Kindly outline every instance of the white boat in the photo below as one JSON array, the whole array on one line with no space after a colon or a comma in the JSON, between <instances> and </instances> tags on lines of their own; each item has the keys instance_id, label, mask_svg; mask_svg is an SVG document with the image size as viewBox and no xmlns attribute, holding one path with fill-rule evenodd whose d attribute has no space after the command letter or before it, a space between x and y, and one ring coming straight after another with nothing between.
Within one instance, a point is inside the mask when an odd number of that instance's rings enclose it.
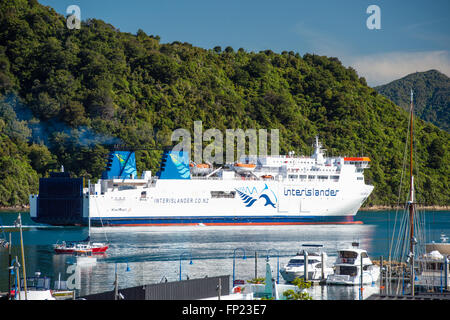
<instances>
[{"instance_id":1,"label":"white boat","mask_svg":"<svg viewBox=\"0 0 450 320\"><path fill-rule=\"evenodd\" d=\"M321 144L316 138L315 153L309 157L295 157L291 154L283 156L244 156L236 163L217 168L207 175L195 175L190 169L189 154L181 151L165 150L162 157L160 170L154 177L150 171L144 171L138 179L135 155L133 151L114 151L110 153L106 170L96 184L88 184L89 188L83 188L83 178L71 178L69 174L62 172L51 173L51 178L40 178L40 194L30 196L30 216L35 222L56 225L87 225L89 220L96 227L111 226L224 225L339 224L361 223L353 218L374 187L365 183L363 173L369 166L370 159L366 157L326 157Z\"/></svg>"},{"instance_id":2,"label":"white boat","mask_svg":"<svg viewBox=\"0 0 450 320\"><path fill-rule=\"evenodd\" d=\"M447 291L450 284L450 272L449 268L450 244L448 241L448 237L443 233L440 234L440 242L433 242L425 244L426 253L418 257L415 264L416 278L415 285L419 287L423 287L429 290L433 290L437 288L443 288Z\"/></svg>"},{"instance_id":3,"label":"white boat","mask_svg":"<svg viewBox=\"0 0 450 320\"><path fill-rule=\"evenodd\" d=\"M12 296L13 300L56 300L52 294L52 290L50 290L50 278L46 277L40 277L40 273L36 272L34 277L27 277L26 286L27 288L26 295L23 289L25 287L23 279L20 280L20 288L12 290Z\"/></svg>"},{"instance_id":4,"label":"white boat","mask_svg":"<svg viewBox=\"0 0 450 320\"><path fill-rule=\"evenodd\" d=\"M424 254L417 259L415 263L415 286L424 288L427 290L435 290L441 288L447 291L450 284L450 278L448 258L447 255L443 255L438 251L432 251Z\"/></svg>"},{"instance_id":5,"label":"white boat","mask_svg":"<svg viewBox=\"0 0 450 320\"><path fill-rule=\"evenodd\" d=\"M280 269L280 273L285 281L290 283L296 278L304 278L305 266L305 251L307 255L307 264L308 280L317 280L326 279L328 275L333 274L333 268L328 265L328 257L326 253L322 251L322 245L303 245L303 249L290 259L288 263ZM322 270L322 261L324 265L323 272Z\"/></svg>"},{"instance_id":6,"label":"white boat","mask_svg":"<svg viewBox=\"0 0 450 320\"><path fill-rule=\"evenodd\" d=\"M379 266L374 265L368 255L366 250L352 247L347 249L338 250L338 256L334 266L335 272L327 277L326 283L336 285L361 285L361 272L362 274L362 285L375 283L378 279L380 274L380 270Z\"/></svg>"}]
</instances>

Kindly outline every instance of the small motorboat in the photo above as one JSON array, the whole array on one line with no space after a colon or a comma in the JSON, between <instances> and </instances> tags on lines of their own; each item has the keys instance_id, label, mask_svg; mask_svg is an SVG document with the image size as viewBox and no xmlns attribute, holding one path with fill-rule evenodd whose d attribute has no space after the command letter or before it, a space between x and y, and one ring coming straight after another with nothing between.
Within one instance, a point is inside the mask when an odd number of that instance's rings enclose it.
<instances>
[{"instance_id":1,"label":"small motorboat","mask_svg":"<svg viewBox=\"0 0 450 320\"><path fill-rule=\"evenodd\" d=\"M333 273L333 268L327 265L328 258L326 253L322 251L322 245L302 245L303 249L290 259L288 263L279 270L283 278L286 282L290 283L296 278L304 278L305 266L305 253L307 257L307 264L306 268L308 273L308 280L322 280L322 258L324 263L323 274L324 280L329 275Z\"/></svg>"},{"instance_id":2,"label":"small motorboat","mask_svg":"<svg viewBox=\"0 0 450 320\"><path fill-rule=\"evenodd\" d=\"M57 253L67 254L86 253L100 254L104 253L108 250L109 246L108 244L96 242L91 243L90 240L91 231L91 227L90 218L88 220L88 237L83 241L75 241L66 243L64 240L62 243L57 243L53 245L54 251Z\"/></svg>"},{"instance_id":3,"label":"small motorboat","mask_svg":"<svg viewBox=\"0 0 450 320\"><path fill-rule=\"evenodd\" d=\"M375 283L378 279L380 274L380 270L379 266L373 264L367 253L367 251L359 248L351 247L353 248L338 250L338 256L334 266L335 271L334 274L328 276L326 282L328 284L343 285L361 285L361 272L363 285Z\"/></svg>"},{"instance_id":4,"label":"small motorboat","mask_svg":"<svg viewBox=\"0 0 450 320\"><path fill-rule=\"evenodd\" d=\"M74 242L66 243L64 240L62 243L58 243L54 245L54 251L57 253L67 254L84 253L91 253L95 254L100 253L105 253L109 246L103 243L94 243L86 242L88 243Z\"/></svg>"}]
</instances>

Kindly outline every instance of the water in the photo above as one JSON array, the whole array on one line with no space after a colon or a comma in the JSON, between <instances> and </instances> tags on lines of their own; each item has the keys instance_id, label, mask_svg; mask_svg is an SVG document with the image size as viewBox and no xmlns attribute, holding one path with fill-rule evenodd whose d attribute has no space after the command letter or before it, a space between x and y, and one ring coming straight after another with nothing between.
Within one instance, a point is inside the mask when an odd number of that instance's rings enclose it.
<instances>
[{"instance_id":1,"label":"water","mask_svg":"<svg viewBox=\"0 0 450 320\"><path fill-rule=\"evenodd\" d=\"M257 253L257 277L265 277L265 259L269 252L274 278L277 278L277 259L281 268L299 249L301 244L308 243L323 244L326 252L331 257L336 256L336 250L358 241L361 247L367 250L372 259L377 259L381 256L387 257L389 250L389 239L392 235L395 212L359 212L355 218L364 224L345 225L259 226L213 227L207 226L185 227L143 227L93 228L91 232L91 241L110 242L110 248L104 256L97 256L97 264L80 267L81 289L77 291L77 296L113 290L115 270L117 268L120 288L160 282L165 277L169 281L178 281L180 274L180 261L182 280L188 276L192 279L208 276L233 275L233 259L235 263L235 279L248 279L255 278L255 253ZM60 276L62 281L68 279L72 271L67 274L67 269L75 262L73 255L55 255L51 246L58 241L84 240L88 235L88 229L77 227L54 227L35 224L30 219L28 213L22 213L22 219L24 227L23 235L25 250L27 275L38 271L56 281ZM425 214L427 228L428 240L438 240L441 233L450 234L449 211L430 211ZM351 300L359 298L358 287L317 286L309 290L314 299L339 299ZM8 232L12 233L12 255L20 257L20 234L13 226L18 213L2 212L0 216L4 232L0 237L8 237ZM0 249L0 291L7 291L8 249ZM368 285L364 291L364 298L379 291L378 286ZM280 274L280 283L285 283Z\"/></svg>"}]
</instances>

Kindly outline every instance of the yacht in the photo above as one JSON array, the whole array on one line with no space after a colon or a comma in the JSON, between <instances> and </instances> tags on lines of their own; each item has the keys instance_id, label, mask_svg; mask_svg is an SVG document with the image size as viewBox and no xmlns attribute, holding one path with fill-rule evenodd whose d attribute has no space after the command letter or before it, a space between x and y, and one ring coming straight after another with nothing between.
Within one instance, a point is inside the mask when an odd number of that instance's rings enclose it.
<instances>
[{"instance_id":1,"label":"yacht","mask_svg":"<svg viewBox=\"0 0 450 320\"><path fill-rule=\"evenodd\" d=\"M427 290L432 290L440 288L443 289L448 290L448 285L450 284L449 273L449 266L448 259L447 255L436 250L434 251L425 253L416 260L415 275L416 276L415 283L416 286L425 288Z\"/></svg>"},{"instance_id":2,"label":"yacht","mask_svg":"<svg viewBox=\"0 0 450 320\"><path fill-rule=\"evenodd\" d=\"M288 263L279 270L284 280L289 283L291 282L296 278L304 278L305 270L305 253L307 257L307 264L308 280L317 280L326 279L327 276L333 273L333 269L327 265L328 258L326 253L322 251L322 245L302 245L303 249L290 259ZM323 274L323 279L322 276L322 258L324 263Z\"/></svg>"},{"instance_id":3,"label":"yacht","mask_svg":"<svg viewBox=\"0 0 450 320\"><path fill-rule=\"evenodd\" d=\"M380 270L379 266L374 265L368 255L366 250L353 247L352 248L346 249L338 250L338 256L334 268L335 269L334 274L328 276L326 282L327 284L346 285L361 285L361 271L362 273L362 284L370 284L376 282L378 279L380 274Z\"/></svg>"}]
</instances>

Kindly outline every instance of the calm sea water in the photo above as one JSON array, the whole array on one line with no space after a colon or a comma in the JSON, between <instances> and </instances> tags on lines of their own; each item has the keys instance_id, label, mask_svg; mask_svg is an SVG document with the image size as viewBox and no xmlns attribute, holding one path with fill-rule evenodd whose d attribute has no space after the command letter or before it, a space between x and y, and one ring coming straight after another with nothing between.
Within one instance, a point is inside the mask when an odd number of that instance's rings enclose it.
<instances>
[{"instance_id":1,"label":"calm sea water","mask_svg":"<svg viewBox=\"0 0 450 320\"><path fill-rule=\"evenodd\" d=\"M205 226L187 227L141 227L95 228L91 229L91 241L110 242L110 248L105 256L97 256L97 264L81 267L81 289L76 291L78 296L112 290L114 286L114 275L117 267L120 288L160 282L165 277L169 281L179 281L180 260L182 269L182 279L233 274L233 260L235 260L235 279L250 279L255 277L255 253L257 257L257 276L261 277L265 276L266 260L268 253L274 277L277 278L277 261L280 267L298 252L302 244L309 243L322 244L329 257L335 257L337 250L358 240L361 247L367 250L372 259L378 259L381 255L387 258L395 215L395 211L382 211L378 212L359 212L355 218L364 224L346 225L262 226L214 227ZM24 229L23 234L27 274L31 275L38 271L56 281L59 277L65 281L70 275L66 269L75 262L73 256L53 254L52 245L60 240L73 241L85 239L88 235L88 229L80 227L55 227L39 225L30 220L28 213L22 213ZM438 240L441 233L450 234L450 211L427 211L425 215L427 240ZM318 286L310 290L315 299L358 299L358 288L348 287ZM0 238L12 235L12 255L20 257L20 234L13 227L17 212L0 212L0 222L3 228ZM0 248L0 291L7 291L8 250ZM365 295L379 292L376 285L365 288ZM280 274L280 284L284 282Z\"/></svg>"}]
</instances>

